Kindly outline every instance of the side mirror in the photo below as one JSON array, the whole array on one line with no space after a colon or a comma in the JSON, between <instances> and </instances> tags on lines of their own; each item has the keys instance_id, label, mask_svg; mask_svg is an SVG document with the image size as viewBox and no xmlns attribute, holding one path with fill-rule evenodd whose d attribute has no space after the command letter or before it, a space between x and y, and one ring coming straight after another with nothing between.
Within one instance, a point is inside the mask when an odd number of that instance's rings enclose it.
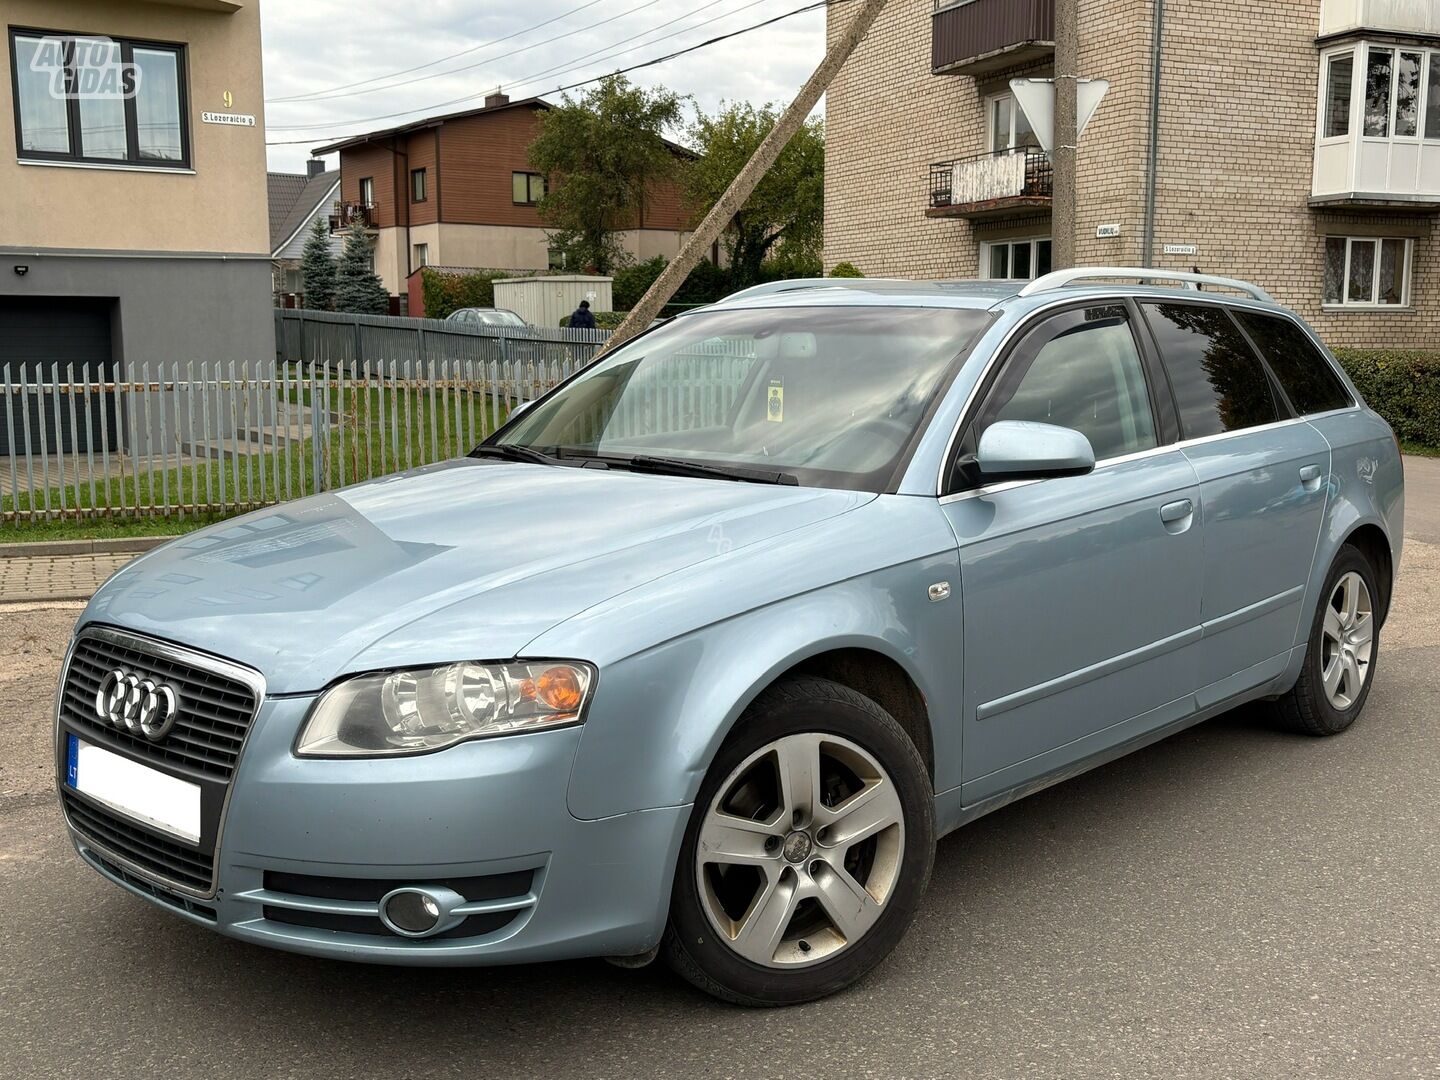
<instances>
[{"instance_id":1,"label":"side mirror","mask_svg":"<svg viewBox=\"0 0 1440 1080\"><path fill-rule=\"evenodd\" d=\"M1084 475L1092 472L1095 466L1094 452L1087 438L1078 431L1042 423L1015 421L1000 421L989 426L980 437L975 461L982 478L998 480L1022 480Z\"/></svg>"}]
</instances>

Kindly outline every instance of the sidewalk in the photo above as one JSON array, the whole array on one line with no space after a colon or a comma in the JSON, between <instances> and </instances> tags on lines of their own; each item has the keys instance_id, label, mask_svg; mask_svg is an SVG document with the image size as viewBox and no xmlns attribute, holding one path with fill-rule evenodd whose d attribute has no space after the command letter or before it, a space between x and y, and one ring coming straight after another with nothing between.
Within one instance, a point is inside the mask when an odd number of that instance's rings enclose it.
<instances>
[{"instance_id":1,"label":"sidewalk","mask_svg":"<svg viewBox=\"0 0 1440 1080\"><path fill-rule=\"evenodd\" d=\"M87 555L16 557L0 559L0 604L58 600L87 600L109 576L137 556L133 553L88 554Z\"/></svg>"}]
</instances>

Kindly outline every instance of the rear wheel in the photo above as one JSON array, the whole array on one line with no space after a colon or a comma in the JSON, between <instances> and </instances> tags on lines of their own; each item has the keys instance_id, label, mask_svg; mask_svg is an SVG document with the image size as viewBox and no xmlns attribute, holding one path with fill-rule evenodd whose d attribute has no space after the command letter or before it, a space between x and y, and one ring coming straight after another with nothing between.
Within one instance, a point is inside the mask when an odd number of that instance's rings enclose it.
<instances>
[{"instance_id":1,"label":"rear wheel","mask_svg":"<svg viewBox=\"0 0 1440 1080\"><path fill-rule=\"evenodd\" d=\"M747 1005L792 1005L826 996L861 978L893 949L912 918L929 877L934 850L932 793L923 761L899 724L874 702L828 679L800 678L780 683L756 701L718 754L697 800L677 871L665 952L672 966L695 985L724 1000Z\"/></svg>"},{"instance_id":2,"label":"rear wheel","mask_svg":"<svg viewBox=\"0 0 1440 1080\"><path fill-rule=\"evenodd\" d=\"M1294 688L1276 702L1277 721L1287 729L1318 736L1335 735L1349 728L1362 712L1370 688L1379 646L1378 594L1373 568L1361 551L1348 545L1342 549L1327 578L1324 592L1313 622L1304 665Z\"/></svg>"}]
</instances>

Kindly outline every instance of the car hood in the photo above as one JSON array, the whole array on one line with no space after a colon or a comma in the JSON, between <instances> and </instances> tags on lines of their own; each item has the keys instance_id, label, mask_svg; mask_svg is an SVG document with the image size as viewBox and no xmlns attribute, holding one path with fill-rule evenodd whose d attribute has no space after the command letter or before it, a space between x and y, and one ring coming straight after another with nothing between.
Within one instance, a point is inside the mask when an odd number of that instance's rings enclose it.
<instances>
[{"instance_id":1,"label":"car hood","mask_svg":"<svg viewBox=\"0 0 1440 1080\"><path fill-rule=\"evenodd\" d=\"M541 633L588 608L682 568L837 516L874 499L871 494L464 459L269 508L180 538L134 561L99 590L81 619L144 632L251 665L264 673L271 694L316 691L341 673L391 666L516 657Z\"/></svg>"}]
</instances>

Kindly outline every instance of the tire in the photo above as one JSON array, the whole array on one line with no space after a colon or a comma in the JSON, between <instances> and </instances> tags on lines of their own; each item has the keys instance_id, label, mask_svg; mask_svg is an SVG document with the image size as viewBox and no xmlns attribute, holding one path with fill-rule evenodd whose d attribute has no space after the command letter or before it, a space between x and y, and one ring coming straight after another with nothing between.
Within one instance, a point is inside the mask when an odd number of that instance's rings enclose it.
<instances>
[{"instance_id":1,"label":"tire","mask_svg":"<svg viewBox=\"0 0 1440 1080\"><path fill-rule=\"evenodd\" d=\"M1330 570L1312 621L1303 668L1294 688L1274 702L1274 721L1283 729L1314 736L1332 736L1347 730L1361 714L1373 682L1379 651L1379 632L1383 615L1374 570L1365 555L1354 546L1344 545ZM1354 593L1359 601L1353 623L1346 609L1351 592L1346 589L1358 579L1361 588ZM1327 674L1335 679L1338 651L1339 679L1327 684Z\"/></svg>"},{"instance_id":2,"label":"tire","mask_svg":"<svg viewBox=\"0 0 1440 1080\"><path fill-rule=\"evenodd\" d=\"M810 676L783 680L762 694L746 711L707 772L682 844L663 949L671 968L698 988L729 1003L760 1007L800 1004L834 994L867 974L893 950L913 918L929 880L934 854L933 792L923 759L900 725L874 701L832 681Z\"/></svg>"}]
</instances>

